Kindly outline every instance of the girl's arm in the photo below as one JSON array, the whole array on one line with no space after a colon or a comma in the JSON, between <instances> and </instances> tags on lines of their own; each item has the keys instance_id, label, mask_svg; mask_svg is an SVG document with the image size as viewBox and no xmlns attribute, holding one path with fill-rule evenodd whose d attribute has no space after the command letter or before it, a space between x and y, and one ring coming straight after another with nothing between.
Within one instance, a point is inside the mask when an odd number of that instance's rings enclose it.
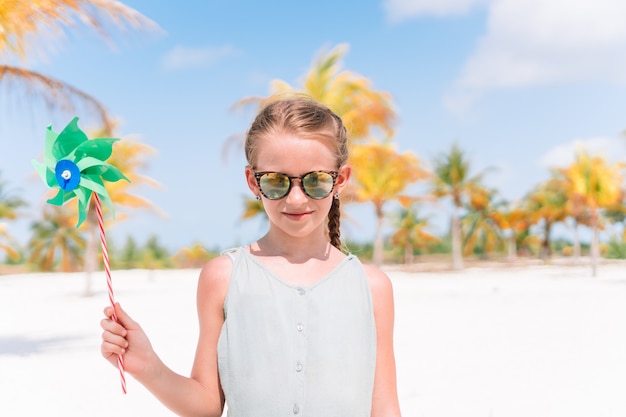
<instances>
[{"instance_id":1,"label":"girl's arm","mask_svg":"<svg viewBox=\"0 0 626 417\"><path fill-rule=\"evenodd\" d=\"M224 319L223 306L233 265L227 256L212 259L201 271L198 284L197 303L199 322L199 338L191 376L187 377L175 373L165 365L154 351L146 335L139 325L117 304L115 311L119 322L112 321L113 308L109 307L105 309L105 317L101 324L104 330L101 349L104 357L116 366L117 362L117 354L123 354L126 371L141 383L167 407L179 416L195 416L218 417L222 415L224 404L224 397L219 382L217 360L217 343Z\"/></svg>"},{"instance_id":2,"label":"girl's arm","mask_svg":"<svg viewBox=\"0 0 626 417\"><path fill-rule=\"evenodd\" d=\"M401 415L397 392L396 369L393 343L394 309L393 289L389 276L373 266L365 266L372 295L377 337L377 356L371 417L397 417Z\"/></svg>"}]
</instances>

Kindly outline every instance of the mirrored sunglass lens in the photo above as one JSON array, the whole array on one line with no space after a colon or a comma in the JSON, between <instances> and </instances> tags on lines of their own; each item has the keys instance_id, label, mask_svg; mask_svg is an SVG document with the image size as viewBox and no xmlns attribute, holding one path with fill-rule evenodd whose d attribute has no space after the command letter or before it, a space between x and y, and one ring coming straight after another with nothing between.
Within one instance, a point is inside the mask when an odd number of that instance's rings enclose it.
<instances>
[{"instance_id":1,"label":"mirrored sunglass lens","mask_svg":"<svg viewBox=\"0 0 626 417\"><path fill-rule=\"evenodd\" d=\"M270 199L277 199L281 198L285 196L289 189L290 180L286 175L279 173L268 173L261 176L260 181L260 185L261 189L266 197Z\"/></svg>"},{"instance_id":2,"label":"mirrored sunglass lens","mask_svg":"<svg viewBox=\"0 0 626 417\"><path fill-rule=\"evenodd\" d=\"M333 188L333 178L330 174L323 172L312 172L303 177L302 182L303 187L306 192L311 198L318 199L324 198L330 194Z\"/></svg>"}]
</instances>

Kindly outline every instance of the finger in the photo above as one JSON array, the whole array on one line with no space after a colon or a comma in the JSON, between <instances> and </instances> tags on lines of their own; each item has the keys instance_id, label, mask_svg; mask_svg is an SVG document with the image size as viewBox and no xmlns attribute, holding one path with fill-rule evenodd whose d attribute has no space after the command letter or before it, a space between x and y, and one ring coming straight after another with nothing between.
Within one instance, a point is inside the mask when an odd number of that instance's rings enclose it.
<instances>
[{"instance_id":1,"label":"finger","mask_svg":"<svg viewBox=\"0 0 626 417\"><path fill-rule=\"evenodd\" d=\"M100 323L102 329L107 332L118 335L125 338L128 332L123 326L123 325L109 318L110 319L102 319Z\"/></svg>"},{"instance_id":2,"label":"finger","mask_svg":"<svg viewBox=\"0 0 626 417\"><path fill-rule=\"evenodd\" d=\"M111 306L108 306L104 308L103 312L106 317L110 318L113 316L114 310Z\"/></svg>"},{"instance_id":3,"label":"finger","mask_svg":"<svg viewBox=\"0 0 626 417\"><path fill-rule=\"evenodd\" d=\"M119 303L115 303L115 314L117 317L118 323L120 323L124 328L128 329L135 328L140 328L139 324L134 321L126 312Z\"/></svg>"},{"instance_id":4,"label":"finger","mask_svg":"<svg viewBox=\"0 0 626 417\"><path fill-rule=\"evenodd\" d=\"M101 345L101 351L102 355L106 358L108 358L113 355L123 355L126 351L126 349L117 344L104 341Z\"/></svg>"},{"instance_id":5,"label":"finger","mask_svg":"<svg viewBox=\"0 0 626 417\"><path fill-rule=\"evenodd\" d=\"M118 354L123 354L128 348L129 344L127 340L123 337L117 334L106 331L103 332L101 337L102 339L101 349L103 353L110 352Z\"/></svg>"}]
</instances>

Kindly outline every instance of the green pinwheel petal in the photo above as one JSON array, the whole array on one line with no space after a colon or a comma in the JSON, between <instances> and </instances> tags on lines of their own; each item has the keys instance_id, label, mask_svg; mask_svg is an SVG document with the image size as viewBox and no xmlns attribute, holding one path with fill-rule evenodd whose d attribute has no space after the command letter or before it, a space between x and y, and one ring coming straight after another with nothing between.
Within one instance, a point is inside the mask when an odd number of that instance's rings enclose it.
<instances>
[{"instance_id":1,"label":"green pinwheel petal","mask_svg":"<svg viewBox=\"0 0 626 417\"><path fill-rule=\"evenodd\" d=\"M81 187L83 187L97 193L99 196L101 201L111 212L114 217L114 209L112 200L110 198L102 180L99 176L83 175L81 178Z\"/></svg>"},{"instance_id":2,"label":"green pinwheel petal","mask_svg":"<svg viewBox=\"0 0 626 417\"><path fill-rule=\"evenodd\" d=\"M114 182L124 179L129 182L131 181L115 166L92 157L86 157L81 159L77 163L78 167L83 174L92 177L101 177L103 181Z\"/></svg>"},{"instance_id":3,"label":"green pinwheel petal","mask_svg":"<svg viewBox=\"0 0 626 417\"><path fill-rule=\"evenodd\" d=\"M85 157L80 159L75 163L81 172L85 171L90 168L103 165L107 163L102 160L91 157Z\"/></svg>"},{"instance_id":4,"label":"green pinwheel petal","mask_svg":"<svg viewBox=\"0 0 626 417\"><path fill-rule=\"evenodd\" d=\"M77 197L78 197L79 203L82 202L86 204L91 195L91 191L86 191L80 187L74 190L74 191Z\"/></svg>"},{"instance_id":5,"label":"green pinwheel petal","mask_svg":"<svg viewBox=\"0 0 626 417\"><path fill-rule=\"evenodd\" d=\"M74 154L77 159L81 159L85 157L92 157L104 161L110 157L112 153L112 147L115 142L119 141L119 139L113 138L95 138L82 143L74 150Z\"/></svg>"},{"instance_id":6,"label":"green pinwheel petal","mask_svg":"<svg viewBox=\"0 0 626 417\"><path fill-rule=\"evenodd\" d=\"M113 203L111 199L108 194L104 195L100 194L98 194L102 203L109 209L113 217L115 217L115 213Z\"/></svg>"},{"instance_id":7,"label":"green pinwheel petal","mask_svg":"<svg viewBox=\"0 0 626 417\"><path fill-rule=\"evenodd\" d=\"M31 162L37 173L44 182L46 182L46 175L47 167L43 164L35 160L32 160Z\"/></svg>"},{"instance_id":8,"label":"green pinwheel petal","mask_svg":"<svg viewBox=\"0 0 626 417\"><path fill-rule=\"evenodd\" d=\"M54 205L59 206L63 205L64 201L64 191L60 188L58 192L53 198L47 200L47 203Z\"/></svg>"},{"instance_id":9,"label":"green pinwheel petal","mask_svg":"<svg viewBox=\"0 0 626 417\"><path fill-rule=\"evenodd\" d=\"M48 126L46 132L45 140L44 159L44 164L49 168L53 170L57 161L52 152L53 146L59 134L52 130L52 126Z\"/></svg>"},{"instance_id":10,"label":"green pinwheel petal","mask_svg":"<svg viewBox=\"0 0 626 417\"><path fill-rule=\"evenodd\" d=\"M79 187L74 190L78 199L78 214L79 216L76 228L79 228L82 223L86 220L89 208L89 202L92 196L92 192L86 191Z\"/></svg>"},{"instance_id":11,"label":"green pinwheel petal","mask_svg":"<svg viewBox=\"0 0 626 417\"><path fill-rule=\"evenodd\" d=\"M48 186L52 188L57 187L59 186L54 171L47 169L46 172L46 180L45 180Z\"/></svg>"},{"instance_id":12,"label":"green pinwheel petal","mask_svg":"<svg viewBox=\"0 0 626 417\"><path fill-rule=\"evenodd\" d=\"M58 193L52 198L46 201L50 204L54 205L61 206L66 202L70 200L75 197L75 190L68 192L63 191L65 190L59 189Z\"/></svg>"},{"instance_id":13,"label":"green pinwheel petal","mask_svg":"<svg viewBox=\"0 0 626 417\"><path fill-rule=\"evenodd\" d=\"M79 200L78 220L76 226L76 228L79 228L86 219L87 217L87 209L83 207L83 205Z\"/></svg>"},{"instance_id":14,"label":"green pinwheel petal","mask_svg":"<svg viewBox=\"0 0 626 417\"><path fill-rule=\"evenodd\" d=\"M128 182L131 182L118 168L109 164L105 164L107 165L103 166L104 170L101 174L102 179L109 182L116 182L120 180L124 180Z\"/></svg>"},{"instance_id":15,"label":"green pinwheel petal","mask_svg":"<svg viewBox=\"0 0 626 417\"><path fill-rule=\"evenodd\" d=\"M41 178L49 187L53 188L58 186L54 172L49 169L46 165L35 160L32 160L32 164L34 167L37 173Z\"/></svg>"},{"instance_id":16,"label":"green pinwheel petal","mask_svg":"<svg viewBox=\"0 0 626 417\"><path fill-rule=\"evenodd\" d=\"M103 195L108 195L108 194L101 179L99 177L91 175L81 175L80 187L90 190L97 193L102 196Z\"/></svg>"},{"instance_id":17,"label":"green pinwheel petal","mask_svg":"<svg viewBox=\"0 0 626 417\"><path fill-rule=\"evenodd\" d=\"M62 159L71 159L67 157L82 143L88 141L88 137L86 135L77 125L79 119L78 117L74 117L57 137L52 146L51 153L55 159L55 161Z\"/></svg>"}]
</instances>

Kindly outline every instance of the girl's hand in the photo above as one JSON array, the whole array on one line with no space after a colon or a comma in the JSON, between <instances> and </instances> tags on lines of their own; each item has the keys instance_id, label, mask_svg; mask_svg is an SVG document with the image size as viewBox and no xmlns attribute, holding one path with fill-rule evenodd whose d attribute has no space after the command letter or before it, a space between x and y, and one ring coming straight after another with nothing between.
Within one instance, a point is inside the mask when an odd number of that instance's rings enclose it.
<instances>
[{"instance_id":1,"label":"girl's hand","mask_svg":"<svg viewBox=\"0 0 626 417\"><path fill-rule=\"evenodd\" d=\"M115 314L117 317L117 323L113 318L113 308L109 306L104 309L105 318L101 322L101 326L104 331L102 335L101 352L104 358L108 360L113 366L117 367L117 355L123 356L125 370L130 374L136 378L143 376L147 376L155 363L158 360L152 348L150 341L138 323L133 320L121 307L119 303L115 303Z\"/></svg>"}]
</instances>

